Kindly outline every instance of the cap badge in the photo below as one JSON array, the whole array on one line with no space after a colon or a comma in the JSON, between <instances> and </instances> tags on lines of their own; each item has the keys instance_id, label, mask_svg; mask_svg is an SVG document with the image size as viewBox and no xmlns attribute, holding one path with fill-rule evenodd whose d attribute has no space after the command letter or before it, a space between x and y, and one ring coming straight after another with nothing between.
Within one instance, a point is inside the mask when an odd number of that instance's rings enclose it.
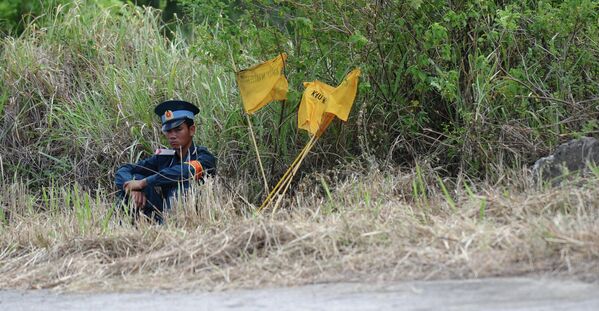
<instances>
[{"instance_id":1,"label":"cap badge","mask_svg":"<svg viewBox=\"0 0 599 311\"><path fill-rule=\"evenodd\" d=\"M167 121L173 119L173 112L170 110L166 110L165 115L164 113L165 118Z\"/></svg>"}]
</instances>

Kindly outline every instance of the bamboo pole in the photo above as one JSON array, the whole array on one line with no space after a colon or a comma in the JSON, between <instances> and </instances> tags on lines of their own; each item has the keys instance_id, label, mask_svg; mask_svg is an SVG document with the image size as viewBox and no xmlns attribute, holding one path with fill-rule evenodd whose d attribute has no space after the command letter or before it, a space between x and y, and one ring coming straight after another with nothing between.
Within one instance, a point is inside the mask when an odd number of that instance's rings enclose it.
<instances>
[{"instance_id":1,"label":"bamboo pole","mask_svg":"<svg viewBox=\"0 0 599 311\"><path fill-rule=\"evenodd\" d=\"M277 197L273 210L273 214L280 204L290 185L291 181L297 172L301 164L316 142L324 132L334 118L333 114L327 114L323 119L320 127L316 134L312 135L308 143L307 143L272 191L269 194L257 211L260 212L268 207L274 198ZM283 191L279 193L280 188L283 188Z\"/></svg>"},{"instance_id":2,"label":"bamboo pole","mask_svg":"<svg viewBox=\"0 0 599 311\"><path fill-rule=\"evenodd\" d=\"M281 129L284 118L285 110L287 101L286 99L281 101L281 106L278 125L277 128L277 135L276 139L274 156L271 161L270 175L273 176L276 162L275 160L279 153L279 149L281 142ZM286 74L286 61L284 57L282 57L283 63L283 75L288 81ZM279 40L278 34L275 34L277 38L277 42L278 50L283 51L280 45ZM278 55L283 55L283 52Z\"/></svg>"},{"instance_id":3,"label":"bamboo pole","mask_svg":"<svg viewBox=\"0 0 599 311\"><path fill-rule=\"evenodd\" d=\"M248 123L248 127L250 132L250 134L256 154L259 165L259 167L262 177L264 184L265 193L266 193L270 192L262 163L261 158L257 144L252 125L250 117L246 111L245 115ZM234 59L232 54L230 55L233 68L236 74L238 71ZM243 102L242 105L243 107Z\"/></svg>"},{"instance_id":4,"label":"bamboo pole","mask_svg":"<svg viewBox=\"0 0 599 311\"><path fill-rule=\"evenodd\" d=\"M310 140L308 144L307 143L308 148L302 155L298 162L293 169L291 175L287 178L285 188L284 188L282 193L279 194L276 202L273 208L272 215L274 215L274 214L278 208L284 196L288 190L292 180L297 172L301 164L308 154L309 152L315 144L315 143L319 136L313 135Z\"/></svg>"},{"instance_id":5,"label":"bamboo pole","mask_svg":"<svg viewBox=\"0 0 599 311\"><path fill-rule=\"evenodd\" d=\"M249 129L254 147L259 165L260 170L263 180L265 189L265 193L270 192L265 174L265 173L261 159L261 158L257 144L253 130L252 124L249 116L247 113L245 114L247 119Z\"/></svg>"},{"instance_id":6,"label":"bamboo pole","mask_svg":"<svg viewBox=\"0 0 599 311\"><path fill-rule=\"evenodd\" d=\"M281 186L283 185L289 174L293 169L299 160L305 152L309 145L307 143L284 174L270 193L261 205L258 210L259 212L265 208L268 204L269 202Z\"/></svg>"}]
</instances>

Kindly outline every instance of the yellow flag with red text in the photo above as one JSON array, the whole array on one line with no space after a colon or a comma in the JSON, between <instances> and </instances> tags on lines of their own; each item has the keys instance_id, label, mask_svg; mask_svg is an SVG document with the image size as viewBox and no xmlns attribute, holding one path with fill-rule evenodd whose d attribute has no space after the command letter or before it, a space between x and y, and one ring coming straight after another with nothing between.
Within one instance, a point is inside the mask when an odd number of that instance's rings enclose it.
<instances>
[{"instance_id":1,"label":"yellow flag with red text","mask_svg":"<svg viewBox=\"0 0 599 311\"><path fill-rule=\"evenodd\" d=\"M236 73L236 79L240 92L245 112L251 115L272 101L279 100L286 100L288 89L288 82L284 74L284 63L287 58L287 54L283 53L276 57L263 63Z\"/></svg>"},{"instance_id":2,"label":"yellow flag with red text","mask_svg":"<svg viewBox=\"0 0 599 311\"><path fill-rule=\"evenodd\" d=\"M336 88L320 81L304 82L305 90L303 94L298 113L298 127L316 135L320 136L335 116L344 121L347 121L352 106L356 96L359 77L361 73L360 69L355 69L347 75L342 83Z\"/></svg>"}]
</instances>

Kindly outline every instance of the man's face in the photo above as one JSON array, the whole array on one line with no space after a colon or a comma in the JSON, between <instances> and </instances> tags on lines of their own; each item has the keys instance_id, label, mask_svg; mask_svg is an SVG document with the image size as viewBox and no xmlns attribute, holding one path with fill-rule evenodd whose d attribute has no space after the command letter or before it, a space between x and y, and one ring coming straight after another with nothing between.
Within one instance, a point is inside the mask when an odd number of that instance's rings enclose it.
<instances>
[{"instance_id":1,"label":"man's face","mask_svg":"<svg viewBox=\"0 0 599 311\"><path fill-rule=\"evenodd\" d=\"M186 123L182 123L182 124L176 127L165 132L164 133L168 140L172 148L177 150L182 149L188 148L191 144L193 136L195 132L195 125L188 126Z\"/></svg>"}]
</instances>

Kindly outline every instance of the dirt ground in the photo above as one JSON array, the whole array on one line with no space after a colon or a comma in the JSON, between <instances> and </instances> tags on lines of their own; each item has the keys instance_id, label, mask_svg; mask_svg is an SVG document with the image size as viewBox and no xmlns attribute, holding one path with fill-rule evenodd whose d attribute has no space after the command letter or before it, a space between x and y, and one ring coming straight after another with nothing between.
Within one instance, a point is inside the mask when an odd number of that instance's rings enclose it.
<instances>
[{"instance_id":1,"label":"dirt ground","mask_svg":"<svg viewBox=\"0 0 599 311\"><path fill-rule=\"evenodd\" d=\"M224 291L225 292L157 292L147 291L141 292L86 294L59 294L48 291L30 291L0 290L0 310L7 310L146 310L164 310L172 308L179 310L368 310L524 310L599 310L599 282L590 283L569 279L545 278L489 278L489 279L400 282L388 284L338 283L318 284L298 287Z\"/></svg>"}]
</instances>

